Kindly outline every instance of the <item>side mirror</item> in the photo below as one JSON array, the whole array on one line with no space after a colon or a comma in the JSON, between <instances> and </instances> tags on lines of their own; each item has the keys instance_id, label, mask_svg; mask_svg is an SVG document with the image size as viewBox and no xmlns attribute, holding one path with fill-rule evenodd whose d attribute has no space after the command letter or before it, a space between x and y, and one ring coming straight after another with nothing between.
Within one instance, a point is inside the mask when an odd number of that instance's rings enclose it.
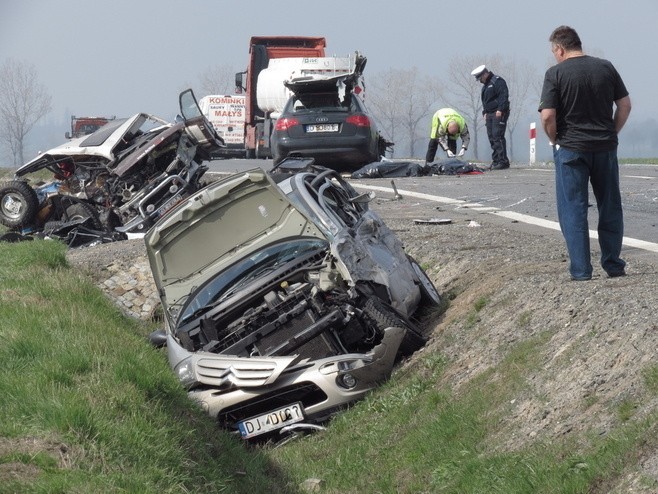
<instances>
[{"instance_id":1,"label":"side mirror","mask_svg":"<svg viewBox=\"0 0 658 494\"><path fill-rule=\"evenodd\" d=\"M71 137L70 133L68 131L66 132L65 133L65 137L66 139L70 139Z\"/></svg>"},{"instance_id":2,"label":"side mirror","mask_svg":"<svg viewBox=\"0 0 658 494\"><path fill-rule=\"evenodd\" d=\"M246 72L239 72L235 74L235 90L236 94L240 94L246 89L243 84L243 76Z\"/></svg>"},{"instance_id":3,"label":"side mirror","mask_svg":"<svg viewBox=\"0 0 658 494\"><path fill-rule=\"evenodd\" d=\"M157 329L150 333L148 338L151 344L156 348L160 348L166 346L167 337L166 332L162 329Z\"/></svg>"}]
</instances>

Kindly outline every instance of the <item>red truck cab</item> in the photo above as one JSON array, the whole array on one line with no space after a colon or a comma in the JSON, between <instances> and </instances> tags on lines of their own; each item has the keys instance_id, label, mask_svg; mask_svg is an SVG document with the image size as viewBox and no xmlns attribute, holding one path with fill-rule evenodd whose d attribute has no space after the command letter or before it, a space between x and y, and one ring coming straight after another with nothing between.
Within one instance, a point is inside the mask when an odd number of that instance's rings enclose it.
<instances>
[{"instance_id":1,"label":"red truck cab","mask_svg":"<svg viewBox=\"0 0 658 494\"><path fill-rule=\"evenodd\" d=\"M65 138L70 139L78 138L92 133L110 121L115 119L115 116L109 117L77 117L72 114L71 121L71 132L65 132Z\"/></svg>"},{"instance_id":2,"label":"red truck cab","mask_svg":"<svg viewBox=\"0 0 658 494\"><path fill-rule=\"evenodd\" d=\"M266 158L271 156L269 140L273 127L273 122L269 115L259 107L256 95L256 88L259 72L268 67L270 59L281 58L312 57L325 57L326 39L323 37L281 36L254 36L250 38L249 59L247 70L236 74L236 93L245 92L245 149L247 158Z\"/></svg>"}]
</instances>

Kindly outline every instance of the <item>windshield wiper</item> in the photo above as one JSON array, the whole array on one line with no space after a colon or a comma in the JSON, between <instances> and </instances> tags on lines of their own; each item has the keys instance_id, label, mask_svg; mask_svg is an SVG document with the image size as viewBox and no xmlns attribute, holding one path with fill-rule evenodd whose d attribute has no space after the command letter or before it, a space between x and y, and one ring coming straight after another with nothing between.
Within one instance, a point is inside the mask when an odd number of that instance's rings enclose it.
<instances>
[{"instance_id":1,"label":"windshield wiper","mask_svg":"<svg viewBox=\"0 0 658 494\"><path fill-rule=\"evenodd\" d=\"M193 312L191 314L187 315L180 320L179 325L187 322L194 319L198 318L206 312L215 306L215 303L211 303L201 307L197 309Z\"/></svg>"},{"instance_id":2,"label":"windshield wiper","mask_svg":"<svg viewBox=\"0 0 658 494\"><path fill-rule=\"evenodd\" d=\"M205 305L200 307L190 314L181 319L181 324L198 318L202 315L218 305L221 302L232 296L235 293L257 277L263 274L271 272L275 269L276 265L267 265L253 272L248 276L243 278L237 283L220 295L210 300L210 302Z\"/></svg>"}]
</instances>

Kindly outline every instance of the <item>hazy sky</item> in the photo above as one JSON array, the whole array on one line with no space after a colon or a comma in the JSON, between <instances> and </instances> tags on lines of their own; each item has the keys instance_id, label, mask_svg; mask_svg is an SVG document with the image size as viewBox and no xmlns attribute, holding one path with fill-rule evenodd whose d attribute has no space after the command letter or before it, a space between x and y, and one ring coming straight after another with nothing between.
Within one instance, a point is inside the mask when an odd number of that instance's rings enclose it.
<instances>
[{"instance_id":1,"label":"hazy sky","mask_svg":"<svg viewBox=\"0 0 658 494\"><path fill-rule=\"evenodd\" d=\"M560 2L517 0L413 0L331 1L263 0L232 2L217 0L0 0L0 64L10 57L33 64L53 98L53 111L48 119L61 120L71 114L127 116L142 111L170 118L177 112L178 91L198 83L199 76L207 67L226 63L240 70L246 67L249 37L253 35L301 35L326 36L329 54L344 56L357 50L369 58L365 77L387 69L419 67L424 73L446 79L447 61L455 54L482 55L482 63L486 63L486 55L500 54L532 62L542 75L551 56L547 39L554 27L565 23L579 31L585 50L613 61L628 86L634 106L632 118L651 118L658 110L655 88L658 80L658 0L575 0Z\"/></svg>"}]
</instances>

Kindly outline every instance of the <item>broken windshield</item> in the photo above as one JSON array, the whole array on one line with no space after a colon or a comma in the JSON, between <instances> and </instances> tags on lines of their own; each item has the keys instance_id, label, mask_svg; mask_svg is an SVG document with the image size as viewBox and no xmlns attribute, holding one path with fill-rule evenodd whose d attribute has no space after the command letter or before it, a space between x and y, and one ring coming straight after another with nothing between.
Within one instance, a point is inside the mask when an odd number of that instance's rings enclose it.
<instances>
[{"instance_id":1,"label":"broken windshield","mask_svg":"<svg viewBox=\"0 0 658 494\"><path fill-rule=\"evenodd\" d=\"M356 112L361 111L354 101L356 98L349 97L341 100L337 92L331 93L301 93L292 97L291 101L288 104L288 111L295 113L305 113L321 111L324 112L345 112L349 111Z\"/></svg>"}]
</instances>

